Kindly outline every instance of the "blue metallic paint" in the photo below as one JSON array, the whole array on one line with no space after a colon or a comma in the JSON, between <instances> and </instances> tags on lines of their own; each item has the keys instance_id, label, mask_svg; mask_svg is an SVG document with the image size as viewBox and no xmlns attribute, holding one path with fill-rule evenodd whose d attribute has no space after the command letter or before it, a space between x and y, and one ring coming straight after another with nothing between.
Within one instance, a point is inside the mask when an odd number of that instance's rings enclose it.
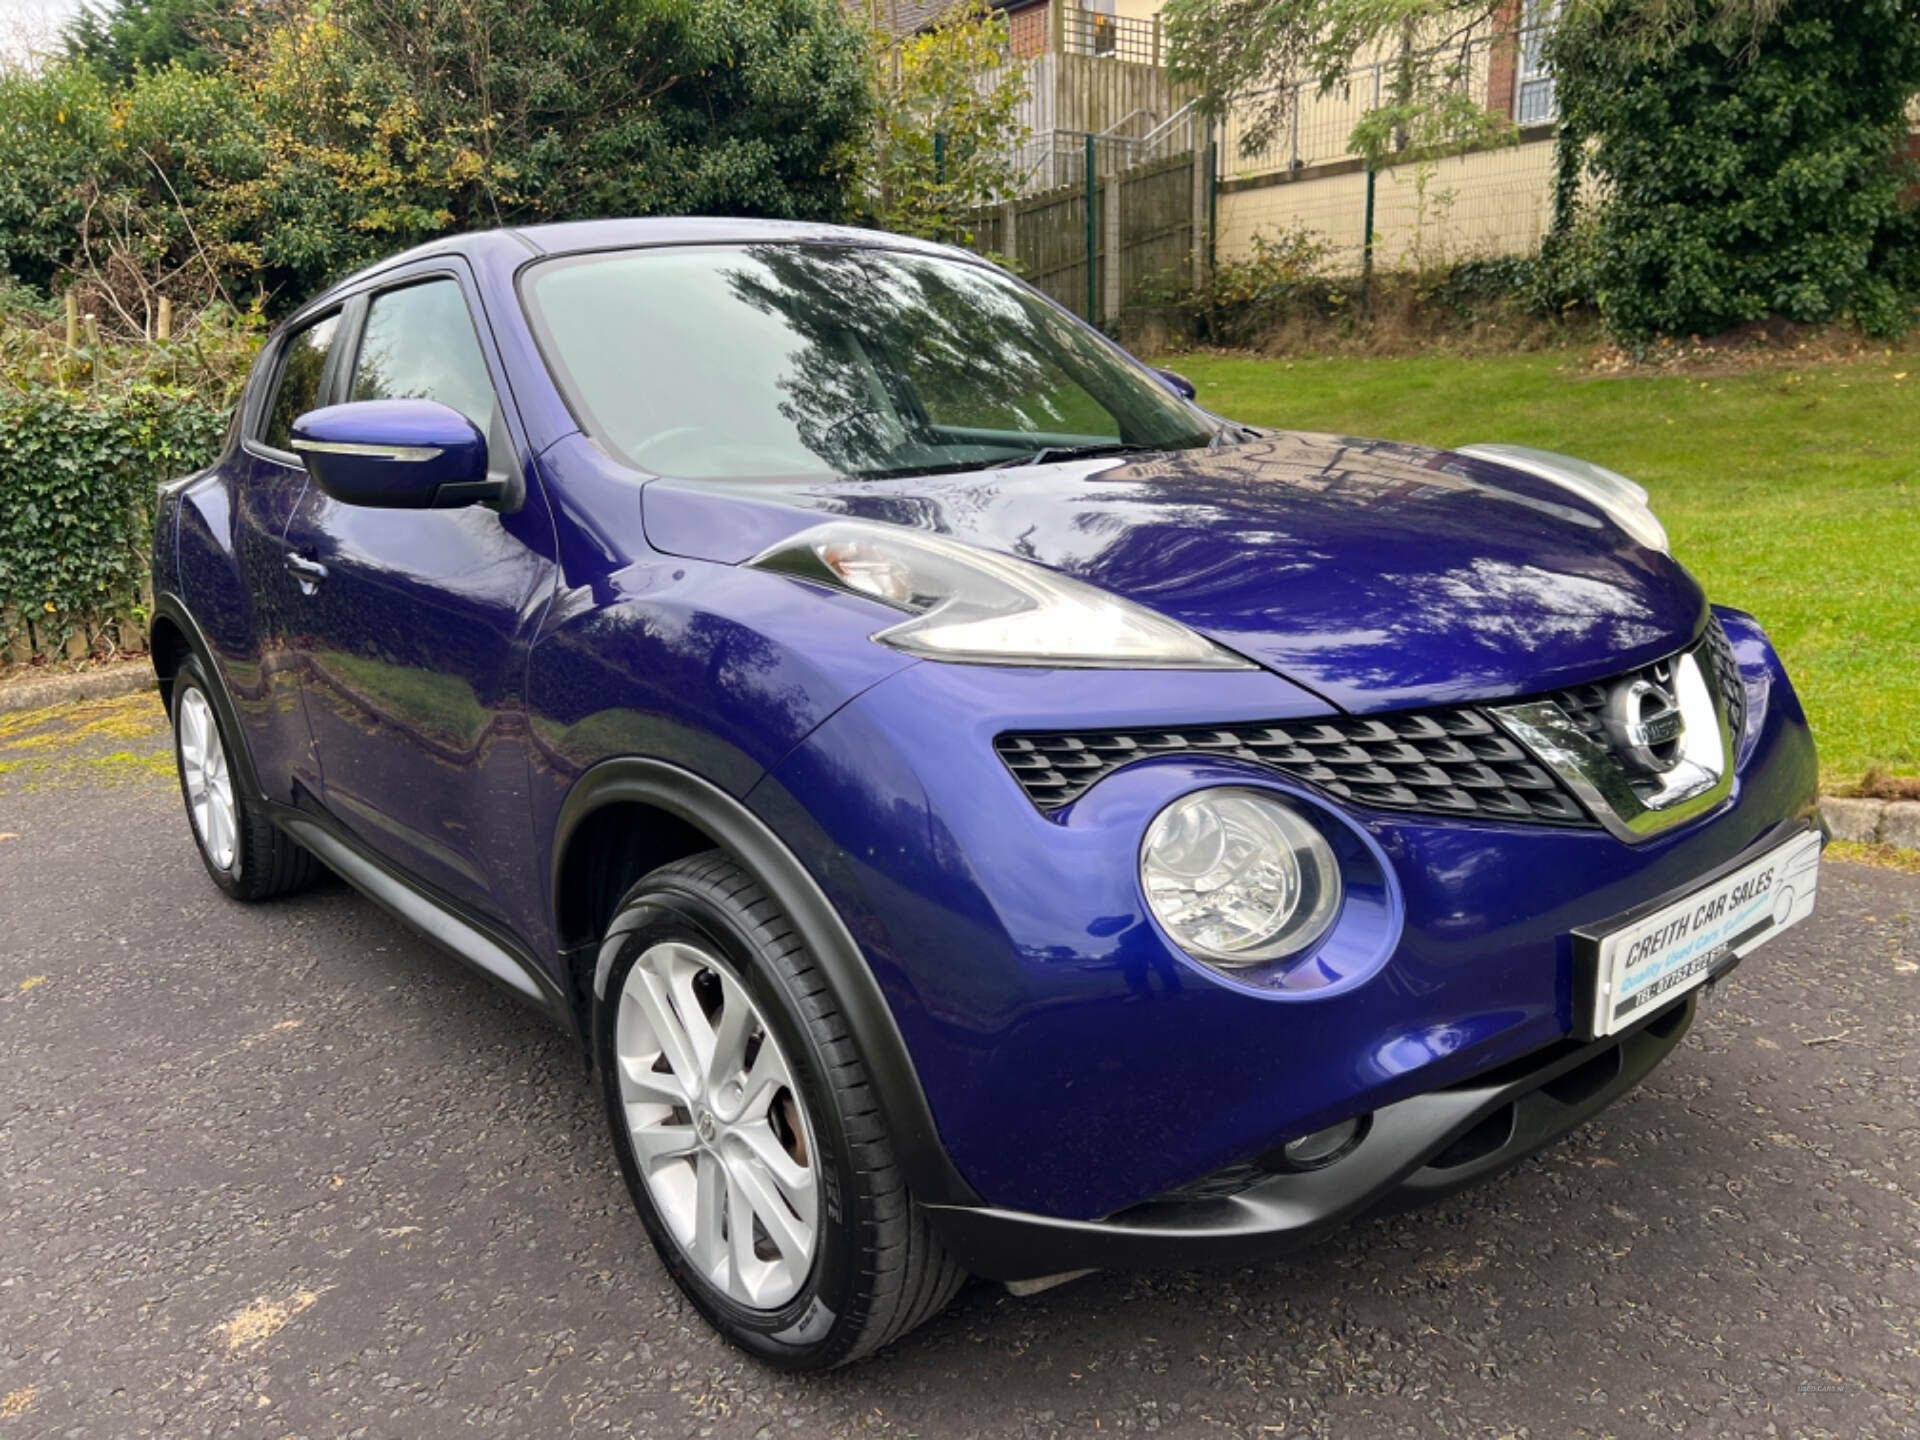
<instances>
[{"instance_id":1,"label":"blue metallic paint","mask_svg":"<svg viewBox=\"0 0 1920 1440\"><path fill-rule=\"evenodd\" d=\"M487 439L472 422L449 406L418 398L354 402L324 407L298 417L292 428L292 444L302 455L315 485L337 499L370 506L425 508L434 504L444 486L468 486L485 481L487 474ZM418 452L417 456L371 453L385 450Z\"/></svg>"},{"instance_id":2,"label":"blue metallic paint","mask_svg":"<svg viewBox=\"0 0 1920 1440\"><path fill-rule=\"evenodd\" d=\"M1438 451L1329 437L1276 434L1222 451L862 485L697 487L628 473L582 435L545 370L514 295L515 272L536 255L588 248L782 237L862 242L850 231L744 222L597 222L460 238L349 280L310 311L428 268L464 275L527 482L521 511L383 512L355 512L310 489L298 469L236 444L210 476L183 487L156 542L156 568L201 622L270 798L313 805L430 887L490 917L542 959L563 991L571 942L555 921L551 855L567 798L598 763L634 754L663 760L745 801L815 879L860 947L905 1042L946 1151L978 1193L1000 1208L1079 1218L1101 1216L1346 1115L1434 1089L1566 1035L1573 1017L1568 932L1685 883L1813 804L1813 748L1798 701L1756 624L1723 611L1753 702L1734 798L1717 814L1635 848L1594 832L1460 823L1306 803L1384 871L1342 916L1319 989L1227 984L1171 947L1145 911L1135 863L1145 821L1183 791L1222 780L1296 794L1267 773L1231 762L1161 759L1120 771L1057 816L1035 811L992 752L999 730L1286 719L1542 690L1619 671L1675 650L1699 631L1705 600L1677 563L1634 548L1596 512L1540 480ZM1205 675L922 664L867 639L894 611L737 564L825 512L916 525L1033 557L1186 620L1273 670ZM289 541L329 568L316 596L300 595L281 568Z\"/></svg>"},{"instance_id":3,"label":"blue metallic paint","mask_svg":"<svg viewBox=\"0 0 1920 1440\"><path fill-rule=\"evenodd\" d=\"M830 856L815 873L838 906L868 921L856 929L893 1004L954 1163L982 1194L1009 1208L1090 1219L1340 1118L1460 1078L1566 1034L1572 1022L1569 930L1624 911L1734 856L1785 816L1810 813L1814 784L1811 739L1776 660L1765 657L1776 704L1759 721L1733 802L1715 818L1636 848L1598 832L1471 824L1353 812L1387 857L1406 897L1405 929L1397 953L1372 980L1343 993L1253 994L1218 983L1166 944L1147 916L1134 865L1145 815L1207 779L1287 790L1258 768L1214 761L1156 760L1122 770L1094 789L1064 825L1039 815L1005 772L988 780L947 758L1030 722L1035 673L920 665L869 692L826 725L748 798L806 857ZM1172 716L1192 704L1192 681L1166 675L1138 686L1131 712ZM1090 807L1095 794L1125 790L1136 800ZM1223 703L1212 718L1257 718ZM1113 707L1086 724L1115 723L1125 712Z\"/></svg>"},{"instance_id":4,"label":"blue metallic paint","mask_svg":"<svg viewBox=\"0 0 1920 1440\"><path fill-rule=\"evenodd\" d=\"M1609 675L1671 654L1698 634L1706 599L1672 559L1640 549L1596 510L1548 482L1443 451L1289 432L1226 448L899 480L808 486L700 486L656 480L645 495L647 539L667 552L738 562L826 513L928 529L992 549L1021 554L1164 612L1357 714L1537 691Z\"/></svg>"}]
</instances>

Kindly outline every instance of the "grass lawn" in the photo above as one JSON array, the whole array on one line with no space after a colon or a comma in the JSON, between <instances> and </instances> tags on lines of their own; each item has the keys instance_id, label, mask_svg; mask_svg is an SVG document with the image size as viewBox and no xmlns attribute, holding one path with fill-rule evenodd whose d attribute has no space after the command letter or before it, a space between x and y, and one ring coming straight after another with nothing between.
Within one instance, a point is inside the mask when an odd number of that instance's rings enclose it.
<instances>
[{"instance_id":1,"label":"grass lawn","mask_svg":"<svg viewBox=\"0 0 1920 1440\"><path fill-rule=\"evenodd\" d=\"M1814 725L1826 788L1841 788L1875 765L1895 774L1920 774L1920 353L1793 369L1761 368L1720 376L1596 376L1564 353L1486 358L1313 359L1271 360L1213 355L1177 356L1163 362L1194 379L1205 406L1248 422L1449 446L1479 441L1521 443L1581 456L1624 473L1647 487L1681 559L1716 601L1754 612L1782 652Z\"/></svg>"}]
</instances>

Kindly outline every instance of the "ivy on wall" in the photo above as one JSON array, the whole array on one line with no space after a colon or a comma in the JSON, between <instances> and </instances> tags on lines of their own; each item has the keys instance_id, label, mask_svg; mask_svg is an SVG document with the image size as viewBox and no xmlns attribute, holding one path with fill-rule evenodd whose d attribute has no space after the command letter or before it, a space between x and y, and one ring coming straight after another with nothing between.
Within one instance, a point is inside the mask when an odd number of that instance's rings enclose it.
<instances>
[{"instance_id":1,"label":"ivy on wall","mask_svg":"<svg viewBox=\"0 0 1920 1440\"><path fill-rule=\"evenodd\" d=\"M139 383L104 397L50 388L0 389L0 655L59 654L73 635L91 637L114 625L126 639L145 634L145 600L156 485L203 466L218 454L228 422L228 411L196 394Z\"/></svg>"}]
</instances>

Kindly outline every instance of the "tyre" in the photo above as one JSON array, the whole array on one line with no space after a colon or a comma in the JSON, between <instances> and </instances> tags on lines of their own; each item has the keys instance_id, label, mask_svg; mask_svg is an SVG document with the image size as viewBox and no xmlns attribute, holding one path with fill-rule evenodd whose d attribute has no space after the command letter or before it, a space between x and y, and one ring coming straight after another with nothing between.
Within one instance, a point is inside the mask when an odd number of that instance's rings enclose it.
<instances>
[{"instance_id":1,"label":"tyre","mask_svg":"<svg viewBox=\"0 0 1920 1440\"><path fill-rule=\"evenodd\" d=\"M194 840L209 877L232 899L251 902L288 894L311 883L318 871L316 858L273 825L256 802L243 791L231 763L232 743L221 727L200 659L190 655L180 666L173 683L173 725L176 766Z\"/></svg>"},{"instance_id":2,"label":"tyre","mask_svg":"<svg viewBox=\"0 0 1920 1440\"><path fill-rule=\"evenodd\" d=\"M966 1279L913 1205L886 1134L868 1073L827 985L783 913L748 873L717 850L657 869L627 893L609 926L601 954L607 982L594 1010L594 1044L614 1145L631 1194L661 1259L694 1306L731 1342L785 1369L823 1369L868 1355L943 1310Z\"/></svg>"}]
</instances>

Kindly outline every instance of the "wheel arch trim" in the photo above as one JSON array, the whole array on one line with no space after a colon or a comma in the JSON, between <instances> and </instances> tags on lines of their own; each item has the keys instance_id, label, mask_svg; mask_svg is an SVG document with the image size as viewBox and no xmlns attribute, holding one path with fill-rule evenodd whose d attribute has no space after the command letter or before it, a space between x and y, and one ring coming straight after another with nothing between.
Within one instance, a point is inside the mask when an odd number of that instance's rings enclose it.
<instances>
[{"instance_id":1,"label":"wheel arch trim","mask_svg":"<svg viewBox=\"0 0 1920 1440\"><path fill-rule=\"evenodd\" d=\"M155 595L152 613L156 621L164 618L183 636L193 656L199 660L208 685L209 695L219 720L226 749L248 798L257 801L264 798L250 752L246 731L240 724L238 714L228 690L226 677L201 627L182 600L171 591ZM161 674L159 652L153 652L154 669L172 722L172 677Z\"/></svg>"},{"instance_id":2,"label":"wheel arch trim","mask_svg":"<svg viewBox=\"0 0 1920 1440\"><path fill-rule=\"evenodd\" d=\"M706 835L756 877L791 920L828 983L865 1062L895 1153L917 1201L965 1208L983 1203L948 1156L909 1051L882 990L846 923L811 874L772 829L737 798L690 771L658 760L635 757L606 760L592 767L575 783L560 811L553 838L550 904L557 903L571 839L588 817L611 803L639 803L672 814ZM593 996L604 999L612 951L599 955L593 975Z\"/></svg>"}]
</instances>

